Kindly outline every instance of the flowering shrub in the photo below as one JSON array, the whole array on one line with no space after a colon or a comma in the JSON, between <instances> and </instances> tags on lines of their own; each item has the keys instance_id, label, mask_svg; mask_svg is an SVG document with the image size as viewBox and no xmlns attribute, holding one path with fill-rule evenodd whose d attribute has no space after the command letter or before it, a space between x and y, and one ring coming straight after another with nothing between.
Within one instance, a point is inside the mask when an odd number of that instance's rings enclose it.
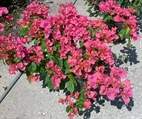
<instances>
[{"instance_id":1,"label":"flowering shrub","mask_svg":"<svg viewBox=\"0 0 142 119\"><path fill-rule=\"evenodd\" d=\"M8 12L7 8L3 7L0 7L0 17L1 17L6 14L8 14ZM4 29L4 24L2 23L0 23L0 31L1 33Z\"/></svg>"},{"instance_id":2,"label":"flowering shrub","mask_svg":"<svg viewBox=\"0 0 142 119\"><path fill-rule=\"evenodd\" d=\"M131 1L131 2L128 0L122 1L124 0L107 0L103 1L97 0L87 0L86 3L90 5L90 9L89 7L88 12L90 12L90 15L93 11L92 8L95 8L96 14L97 16L101 16L105 22L107 24L111 27L117 27L118 29L117 33L119 34L119 38L122 40L124 39L128 39L128 46L130 46L131 40L131 39L136 40L140 37L139 36L137 33L138 28L137 25L136 12L139 12L140 14L140 10L142 11L142 1ZM133 9L136 7L132 7L136 4L137 4L137 9ZM128 4L123 4L125 2ZM140 8L138 6L141 6Z\"/></svg>"},{"instance_id":3,"label":"flowering shrub","mask_svg":"<svg viewBox=\"0 0 142 119\"><path fill-rule=\"evenodd\" d=\"M118 40L119 36L117 33L117 28L115 27L110 28L101 19L95 20L90 20L85 16L79 15L75 7L71 3L61 4L59 6L58 15L49 15L49 8L44 5L37 2L33 2L28 5L24 11L22 16L22 20L18 22L20 28L19 35L21 36L13 37L10 35L6 36L0 35L0 56L9 66L9 70L10 74L14 74L16 71L20 71L26 74L30 82L36 81L36 82L40 81L40 76L45 76L44 83L51 89L55 89L65 90L67 94L65 99L60 98L59 102L63 104L67 104L66 110L69 114L67 115L72 119L81 109L90 109L94 102L96 102L101 98L108 99L112 101L119 97L126 105L130 103L130 99L132 96L132 87L129 79L126 78L127 72L123 69L114 65L113 53L110 48L109 44L113 43L114 41ZM129 10L129 13L133 12L133 10ZM109 11L106 11L110 14L113 14ZM131 31L134 38L134 32ZM5 13L1 10L1 14ZM80 85L80 81L82 82L82 86ZM132 23L129 24L131 27ZM80 87L79 89L76 87ZM133 22L133 16L132 19Z\"/></svg>"},{"instance_id":4,"label":"flowering shrub","mask_svg":"<svg viewBox=\"0 0 142 119\"><path fill-rule=\"evenodd\" d=\"M140 14L142 11L142 0L114 0L119 4L120 4L121 7L126 8L134 8L136 11L137 15L141 15ZM85 5L86 3L89 7L88 11L92 14L89 15L93 14L92 15L95 13L95 14L99 14L99 11L98 6L100 3L101 2L105 2L106 1L107 2L109 0L86 0L86 1Z\"/></svg>"}]
</instances>

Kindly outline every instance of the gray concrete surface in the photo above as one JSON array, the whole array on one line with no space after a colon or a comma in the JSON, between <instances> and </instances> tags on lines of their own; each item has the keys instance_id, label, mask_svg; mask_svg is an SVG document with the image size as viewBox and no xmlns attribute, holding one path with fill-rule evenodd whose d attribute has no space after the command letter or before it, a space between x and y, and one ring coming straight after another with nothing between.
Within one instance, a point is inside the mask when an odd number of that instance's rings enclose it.
<instances>
[{"instance_id":1,"label":"gray concrete surface","mask_svg":"<svg viewBox=\"0 0 142 119\"><path fill-rule=\"evenodd\" d=\"M29 84L29 83L26 79L26 75L23 75L14 87L0 105L0 119L68 119L67 113L65 111L65 105L62 105L58 103L58 98L60 97L64 97L64 95L60 92L49 92L47 88L42 89L42 82ZM114 52L119 53L120 53L120 50L124 50L125 54L129 54L129 59L127 63L121 64L122 67L127 67L128 71L128 78L131 79L132 85L133 83L134 93L133 99L134 101L132 109L131 107L127 108L123 105L121 109L116 108L122 104L115 106L111 105L110 102L106 102L105 101L104 106L100 106L100 111L101 112L97 113L93 110L89 116L89 113L81 116L76 116L75 119L90 119L103 119L142 119L142 39L134 43L133 50L126 50L125 45L113 46L112 48ZM0 75L2 75L2 78L0 78L0 95L4 92L3 86L8 86L10 82L14 79L15 75L12 76L8 74L7 67L2 64L2 62L0 62ZM86 7L84 7L84 1L82 0L78 0L76 4L75 5L80 14L84 15L88 15L86 12ZM54 3L50 5L53 14L55 12L57 8L57 3L72 2L75 0L54 0Z\"/></svg>"}]
</instances>

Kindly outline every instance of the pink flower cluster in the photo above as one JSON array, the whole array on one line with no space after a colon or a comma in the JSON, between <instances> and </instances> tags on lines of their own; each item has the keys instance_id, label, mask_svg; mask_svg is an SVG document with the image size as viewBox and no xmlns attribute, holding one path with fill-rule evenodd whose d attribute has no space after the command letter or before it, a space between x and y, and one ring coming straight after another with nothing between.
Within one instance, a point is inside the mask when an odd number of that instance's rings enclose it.
<instances>
[{"instance_id":1,"label":"pink flower cluster","mask_svg":"<svg viewBox=\"0 0 142 119\"><path fill-rule=\"evenodd\" d=\"M125 104L128 104L130 100L130 97L132 97L132 88L130 84L129 80L125 80L124 82L121 82L121 79L126 77L126 71L121 68L115 67L111 67L110 70L111 70L110 72L110 76L109 76L105 74L104 75L104 70L99 71L94 73L94 74L88 76L88 85L92 87L93 89L97 89L99 86L100 90L99 93L100 95L104 95L108 97L108 99L112 100L112 101L117 97L122 96L123 101L124 99ZM128 92L127 94L123 92L125 92L126 89ZM125 85L122 84L125 82ZM121 91L122 89L122 93Z\"/></svg>"},{"instance_id":2,"label":"pink flower cluster","mask_svg":"<svg viewBox=\"0 0 142 119\"><path fill-rule=\"evenodd\" d=\"M121 4L116 3L116 1L114 0L108 0L104 2L100 2L99 7L100 11L104 13L108 14L112 16L114 21L122 24L123 27L126 28L128 27L130 29L129 33L132 37L135 41L136 40L140 37L139 36L137 33L137 29L138 31L136 16L134 15L135 13L135 9L131 8L123 8L119 5Z\"/></svg>"},{"instance_id":3,"label":"pink flower cluster","mask_svg":"<svg viewBox=\"0 0 142 119\"><path fill-rule=\"evenodd\" d=\"M8 11L6 7L0 7L0 17L2 17L4 15L8 14ZM0 23L0 32L4 30L4 24Z\"/></svg>"},{"instance_id":4,"label":"pink flower cluster","mask_svg":"<svg viewBox=\"0 0 142 119\"><path fill-rule=\"evenodd\" d=\"M118 35L116 33L117 28L116 27L109 29L107 25L100 19L96 20L90 20L85 16L79 15L76 9L71 3L61 4L58 12L59 14L55 16L48 16L49 8L44 5L37 2L33 2L29 5L28 5L22 16L23 20L18 23L22 29L28 28L28 33L23 37L12 38L11 36L0 36L0 57L5 60L6 60L9 66L9 72L12 74L19 70L24 72L24 70L31 82L40 80L39 74L44 70L50 78L53 85L54 89L58 88L63 80L68 82L68 73L76 77L83 79L85 85L83 89L84 91L82 95L80 92L71 93L64 99L60 99L59 102L63 103L67 103L69 109L71 109L68 116L72 119L76 115L78 114L79 109L78 105L78 101L81 97L81 105L86 109L90 109L92 104L91 100L96 101L99 95L108 97L108 99L113 100L117 97L120 97L124 100L125 104L128 104L132 95L132 88L129 80L122 81L120 80L126 77L126 72L122 68L118 68L114 66L113 54L109 45L109 44L118 39ZM69 70L67 74L64 68L68 67L64 65L65 61L69 66ZM27 44L32 43L33 44L27 47ZM30 67L33 71L29 72ZM107 11L108 13L113 10ZM33 67L31 68L32 63ZM71 100L74 99L74 101Z\"/></svg>"},{"instance_id":5,"label":"pink flower cluster","mask_svg":"<svg viewBox=\"0 0 142 119\"><path fill-rule=\"evenodd\" d=\"M32 21L32 19L35 19L31 17L39 18L38 17L46 18L47 17L49 12L49 8L45 5L44 4L40 4L40 3L35 1L33 2L27 6L23 13L22 17L23 21L22 22L18 22L18 24L24 26L29 25Z\"/></svg>"},{"instance_id":6,"label":"pink flower cluster","mask_svg":"<svg viewBox=\"0 0 142 119\"><path fill-rule=\"evenodd\" d=\"M54 86L54 90L55 88L56 90L57 86L58 88L61 82L61 80L66 78L66 75L64 75L60 67L56 65L53 61L48 61L50 62L46 63L46 69L51 70L48 74L48 75L52 77L52 82ZM51 73L51 71L52 71L52 72Z\"/></svg>"}]
</instances>

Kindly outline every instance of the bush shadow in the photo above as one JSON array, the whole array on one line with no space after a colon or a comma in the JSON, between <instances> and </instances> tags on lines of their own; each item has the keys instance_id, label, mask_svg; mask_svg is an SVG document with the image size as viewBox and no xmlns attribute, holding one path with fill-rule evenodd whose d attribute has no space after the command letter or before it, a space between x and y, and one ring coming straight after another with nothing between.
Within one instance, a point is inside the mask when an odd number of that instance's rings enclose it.
<instances>
[{"instance_id":1,"label":"bush shadow","mask_svg":"<svg viewBox=\"0 0 142 119\"><path fill-rule=\"evenodd\" d=\"M118 110L119 109L120 109L124 106L126 106L127 110L130 111L131 111L133 106L134 106L134 103L133 98L130 98L130 101L128 105L124 105L126 104L119 98L117 98L113 101L111 101L111 105L114 106L116 106Z\"/></svg>"},{"instance_id":2,"label":"bush shadow","mask_svg":"<svg viewBox=\"0 0 142 119\"><path fill-rule=\"evenodd\" d=\"M89 110L81 111L79 113L80 116L83 116L83 119L90 119L91 117L91 112L96 111L94 112L99 113L101 111L101 107L104 106L105 106L105 102L107 101L108 103L109 100L106 98L101 99L97 100L95 104L93 104ZM116 98L114 101L110 101L110 103L111 105L117 107L117 109L123 109L121 108L125 106L126 107L128 111L132 111L132 106L133 108L134 104L133 98L131 98L129 103L130 104L126 105L125 104L120 98Z\"/></svg>"},{"instance_id":3,"label":"bush shadow","mask_svg":"<svg viewBox=\"0 0 142 119\"><path fill-rule=\"evenodd\" d=\"M121 55L118 57L114 54L115 65L118 66L119 66L125 63L129 63L131 65L136 64L141 62L137 59L138 56L136 51L136 47L132 45L133 46L127 47L124 46L123 49L120 50L120 52L124 55Z\"/></svg>"}]
</instances>

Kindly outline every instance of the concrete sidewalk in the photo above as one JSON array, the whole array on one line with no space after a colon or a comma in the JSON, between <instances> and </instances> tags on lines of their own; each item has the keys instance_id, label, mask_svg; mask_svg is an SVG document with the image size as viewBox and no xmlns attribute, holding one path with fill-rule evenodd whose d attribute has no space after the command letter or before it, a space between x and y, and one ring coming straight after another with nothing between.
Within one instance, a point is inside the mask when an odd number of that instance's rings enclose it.
<instances>
[{"instance_id":1,"label":"concrete sidewalk","mask_svg":"<svg viewBox=\"0 0 142 119\"><path fill-rule=\"evenodd\" d=\"M60 97L64 97L64 95L60 92L49 92L47 88L42 88L42 82L29 84L29 83L26 79L26 75L23 75L14 87L0 105L0 119L68 119L67 112L66 114L65 108L66 106L58 103L58 98ZM117 106L113 106L113 103L111 106L110 102L106 102L105 101L104 106L100 106L100 111L101 112L97 113L93 110L90 114L88 111L85 115L80 116L76 116L75 119L142 119L142 39L140 40L135 42L132 50L128 50L125 45L113 46L113 51L120 54L120 50L124 50L126 54L129 54L129 60L126 64L122 64L122 67L127 67L128 69L128 77L131 81L133 85L134 91L134 102L131 107L127 108L123 106L120 110L121 104L117 104ZM1 86L8 86L10 82L14 79L15 76L12 76L8 74L7 67L0 62L0 75L2 75L2 78L0 78L0 95L2 94L4 90ZM80 14L84 15L88 15L88 13L86 13L87 6L84 6L84 0L78 0L75 5ZM56 13L58 3L70 2L74 2L74 0L52 0L55 2L49 4L52 13ZM46 0L47 3L50 0Z\"/></svg>"}]
</instances>

